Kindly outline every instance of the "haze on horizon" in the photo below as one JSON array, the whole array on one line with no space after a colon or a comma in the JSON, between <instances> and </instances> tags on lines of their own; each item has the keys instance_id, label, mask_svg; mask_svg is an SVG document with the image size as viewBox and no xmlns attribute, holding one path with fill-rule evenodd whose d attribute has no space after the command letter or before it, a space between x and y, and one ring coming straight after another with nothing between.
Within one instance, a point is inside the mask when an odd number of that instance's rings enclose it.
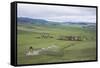
<instances>
[{"instance_id":1,"label":"haze on horizon","mask_svg":"<svg viewBox=\"0 0 100 68\"><path fill-rule=\"evenodd\" d=\"M16 16L21 17L26 17L36 19L42 19L50 21L59 22L87 22L96 23L96 8L88 7L81 7L67 6L58 6L52 5L54 6L50 5L46 5L32 4L21 4L19 3L17 7L17 13L18 15Z\"/></svg>"}]
</instances>

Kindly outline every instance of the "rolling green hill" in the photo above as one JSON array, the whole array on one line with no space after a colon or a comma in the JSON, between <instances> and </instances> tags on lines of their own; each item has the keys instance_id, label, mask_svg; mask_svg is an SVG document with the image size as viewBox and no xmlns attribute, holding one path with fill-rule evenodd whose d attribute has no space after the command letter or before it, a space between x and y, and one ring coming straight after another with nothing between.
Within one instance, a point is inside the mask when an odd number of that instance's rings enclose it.
<instances>
[{"instance_id":1,"label":"rolling green hill","mask_svg":"<svg viewBox=\"0 0 100 68\"><path fill-rule=\"evenodd\" d=\"M60 62L64 62L79 61L92 60L96 60L96 30L92 30L92 28L86 28L86 27L84 28L78 25L65 25L67 26L63 25L42 25L28 24L18 23L17 29L18 35L17 34L18 40L17 38L18 44L18 51L17 49L18 53L17 58L18 64L30 64L45 63ZM43 54L39 55L27 56L25 55L26 51L29 47L33 47L35 49L47 48L47 47L51 46L54 45L58 47L59 52L60 53L56 52L57 55L45 55ZM81 37L81 40L79 41L75 40L71 41L73 40L59 40L58 38L63 36L77 36ZM63 53L62 54L62 55L59 54ZM69 46L68 48L66 47ZM67 48L64 48L65 47Z\"/></svg>"}]
</instances>

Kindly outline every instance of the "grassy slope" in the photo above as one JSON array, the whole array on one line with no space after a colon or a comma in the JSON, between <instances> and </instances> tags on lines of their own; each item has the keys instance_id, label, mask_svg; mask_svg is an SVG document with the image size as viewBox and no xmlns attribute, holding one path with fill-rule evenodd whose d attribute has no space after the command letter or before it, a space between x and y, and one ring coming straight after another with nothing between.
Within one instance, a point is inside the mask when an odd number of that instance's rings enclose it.
<instances>
[{"instance_id":1,"label":"grassy slope","mask_svg":"<svg viewBox=\"0 0 100 68\"><path fill-rule=\"evenodd\" d=\"M56 26L42 26L26 25L19 25L18 28L18 57L17 55L18 59L18 64L30 64L43 63L58 62L63 62L76 61L91 60L95 60L96 58L96 49L95 49L96 47L95 36L96 38L95 33L94 31L87 30L80 27L70 27L66 26L68 27ZM28 57L24 55L26 54L24 54L26 49L30 46L34 46L32 47L37 48L47 47L51 45L55 44L61 48L69 45L73 44L75 45L64 50L64 56L49 56L45 55L37 56L30 56ZM89 38L87 39L89 40L81 41L69 41L55 40L61 35L77 35L85 37ZM53 38L49 38L45 39L41 38L41 39L34 38L40 36L41 31L42 32L46 32L51 33L49 34L55 37Z\"/></svg>"}]
</instances>

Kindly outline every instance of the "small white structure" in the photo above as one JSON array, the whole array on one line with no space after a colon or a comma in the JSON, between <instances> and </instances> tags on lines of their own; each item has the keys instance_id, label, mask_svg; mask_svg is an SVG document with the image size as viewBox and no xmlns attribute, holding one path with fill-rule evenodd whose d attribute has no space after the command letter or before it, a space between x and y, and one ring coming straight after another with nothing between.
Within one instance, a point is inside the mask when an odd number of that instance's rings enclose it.
<instances>
[{"instance_id":1,"label":"small white structure","mask_svg":"<svg viewBox=\"0 0 100 68\"><path fill-rule=\"evenodd\" d=\"M34 55L39 55L41 51L42 50L34 50L32 51L28 51L26 54L26 56L34 56L32 55L36 56Z\"/></svg>"},{"instance_id":2,"label":"small white structure","mask_svg":"<svg viewBox=\"0 0 100 68\"><path fill-rule=\"evenodd\" d=\"M44 54L49 51L50 52L54 51L52 52L54 52L58 50L58 46L54 45L50 45L52 46L47 46L49 47L45 48L34 49L30 51L30 50L25 53L27 57L28 56L34 56Z\"/></svg>"}]
</instances>

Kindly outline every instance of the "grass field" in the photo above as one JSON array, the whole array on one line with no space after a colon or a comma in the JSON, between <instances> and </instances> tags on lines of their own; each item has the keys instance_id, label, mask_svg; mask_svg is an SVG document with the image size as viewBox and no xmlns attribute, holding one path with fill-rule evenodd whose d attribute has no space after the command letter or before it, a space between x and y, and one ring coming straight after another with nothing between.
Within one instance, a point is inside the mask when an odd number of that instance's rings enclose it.
<instances>
[{"instance_id":1,"label":"grass field","mask_svg":"<svg viewBox=\"0 0 100 68\"><path fill-rule=\"evenodd\" d=\"M17 63L20 64L30 64L45 63L60 62L64 62L79 61L92 60L96 60L96 31L90 28L84 28L80 26L59 26L61 25L55 26L47 26L39 25L41 26L32 24L31 25L27 24L29 25L23 24L18 24L17 29L18 33L17 38L18 43L17 48L18 50L17 55L18 53L17 58ZM50 46L53 46L51 45L56 45L58 47L59 53L57 53L58 55L42 55L28 56L25 55L26 50L31 46L36 49L39 48L46 48ZM75 41L58 40L57 38L61 37L59 36L79 36L83 39L80 41ZM44 33L48 33L51 36L53 36L53 38L44 38L40 36ZM70 44L70 47L63 49L63 47L65 47L69 46ZM62 54L64 55L60 55L58 54ZM40 38L37 38L38 37Z\"/></svg>"}]
</instances>

